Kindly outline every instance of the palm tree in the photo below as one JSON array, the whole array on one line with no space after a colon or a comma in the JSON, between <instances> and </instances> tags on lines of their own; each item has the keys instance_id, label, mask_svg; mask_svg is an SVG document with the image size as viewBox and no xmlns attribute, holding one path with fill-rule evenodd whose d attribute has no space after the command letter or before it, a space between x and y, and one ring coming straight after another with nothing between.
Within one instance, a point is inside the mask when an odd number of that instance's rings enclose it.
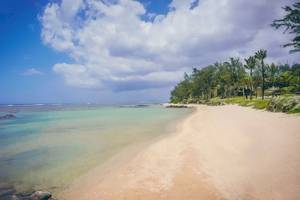
<instances>
[{"instance_id":1,"label":"palm tree","mask_svg":"<svg viewBox=\"0 0 300 200\"><path fill-rule=\"evenodd\" d=\"M254 69L255 69L256 64L256 60L255 57L251 56L247 59L245 59L246 64L245 67L246 69L250 70L250 91L251 89L250 94L250 98L252 101L253 85L253 74L252 74Z\"/></svg>"},{"instance_id":2,"label":"palm tree","mask_svg":"<svg viewBox=\"0 0 300 200\"><path fill-rule=\"evenodd\" d=\"M278 67L273 63L269 66L269 67L268 69L270 74L271 82L272 87L274 88L275 80L277 75L279 71Z\"/></svg>"},{"instance_id":3,"label":"palm tree","mask_svg":"<svg viewBox=\"0 0 300 200\"><path fill-rule=\"evenodd\" d=\"M259 51L255 53L255 58L259 60L261 64L262 81L262 99L264 99L265 82L265 69L264 60L267 56L267 51L265 50L259 50Z\"/></svg>"},{"instance_id":4,"label":"palm tree","mask_svg":"<svg viewBox=\"0 0 300 200\"><path fill-rule=\"evenodd\" d=\"M286 13L284 17L282 19L274 20L271 26L275 27L277 29L284 27L284 33L287 32L291 33L289 34L294 34L295 36L292 40L292 41L287 44L284 45L284 47L288 47L291 46L295 48L289 52L293 53L296 52L300 52L300 4L299 0L296 2L291 6L287 6L283 7L283 8Z\"/></svg>"},{"instance_id":5,"label":"palm tree","mask_svg":"<svg viewBox=\"0 0 300 200\"><path fill-rule=\"evenodd\" d=\"M226 67L230 75L230 96L234 96L237 95L241 82L244 78L245 74L245 71L243 67L243 64L241 63L239 58L234 58L232 56L228 62L224 62L224 64Z\"/></svg>"}]
</instances>

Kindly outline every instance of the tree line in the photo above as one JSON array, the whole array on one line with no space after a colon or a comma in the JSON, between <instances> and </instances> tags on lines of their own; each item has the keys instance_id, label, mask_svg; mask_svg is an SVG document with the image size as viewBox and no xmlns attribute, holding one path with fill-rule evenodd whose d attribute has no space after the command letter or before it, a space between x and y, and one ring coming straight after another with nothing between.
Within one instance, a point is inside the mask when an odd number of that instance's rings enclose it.
<instances>
[{"instance_id":1,"label":"tree line","mask_svg":"<svg viewBox=\"0 0 300 200\"><path fill-rule=\"evenodd\" d=\"M222 63L217 63L205 67L201 69L194 68L191 74L184 74L184 80L177 84L175 88L171 92L171 102L176 103L196 103L202 100L207 100L214 97L219 97L223 98L235 96L243 96L252 99L254 95L257 99L259 92L263 100L266 95L278 95L284 93L300 93L300 64L295 64L291 65L285 64L265 64L265 59L267 56L267 50L259 50L253 55L243 61L239 58L231 58L227 61ZM287 32L295 37L288 43L283 46L285 47L292 47L291 53L300 52L300 2L299 0L290 6L282 7L286 15L281 19L274 20L271 26L277 29L283 28L285 33Z\"/></svg>"},{"instance_id":2,"label":"tree line","mask_svg":"<svg viewBox=\"0 0 300 200\"><path fill-rule=\"evenodd\" d=\"M200 69L194 68L191 74L185 73L184 80L177 84L171 92L171 97L170 99L172 103L196 103L202 100L208 100L211 98L217 97L224 98L236 96L244 96L251 99L260 96L263 100L265 96L276 95L287 93L300 93L300 64L295 64L291 65L287 64L266 64L265 59L267 56L267 50L259 50L254 55L244 59L231 57L227 62L218 62Z\"/></svg>"}]
</instances>

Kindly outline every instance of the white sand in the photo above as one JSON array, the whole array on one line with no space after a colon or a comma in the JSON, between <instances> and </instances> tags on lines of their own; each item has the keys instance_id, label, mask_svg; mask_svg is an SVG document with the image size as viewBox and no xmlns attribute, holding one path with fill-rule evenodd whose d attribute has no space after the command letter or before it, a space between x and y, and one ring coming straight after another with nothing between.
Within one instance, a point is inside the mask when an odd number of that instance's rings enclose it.
<instances>
[{"instance_id":1,"label":"white sand","mask_svg":"<svg viewBox=\"0 0 300 200\"><path fill-rule=\"evenodd\" d=\"M219 107L197 106L196 111L178 124L177 131L147 146L143 150L120 162L118 166L108 168L103 175L103 170L95 170L73 184L59 195L59 199L101 200L110 199L180 199L184 200L189 199L217 199L244 200L248 199L279 200L300 200L300 117L283 114L266 112L237 106L223 106Z\"/></svg>"}]
</instances>

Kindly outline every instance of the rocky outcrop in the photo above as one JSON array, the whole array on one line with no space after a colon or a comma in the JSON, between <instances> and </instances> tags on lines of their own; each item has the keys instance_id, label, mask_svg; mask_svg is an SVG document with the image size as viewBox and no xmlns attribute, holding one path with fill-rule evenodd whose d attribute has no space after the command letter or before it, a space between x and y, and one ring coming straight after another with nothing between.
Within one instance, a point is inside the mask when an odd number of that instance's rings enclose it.
<instances>
[{"instance_id":1,"label":"rocky outcrop","mask_svg":"<svg viewBox=\"0 0 300 200\"><path fill-rule=\"evenodd\" d=\"M52 196L50 192L44 191L37 191L35 192L30 196L32 200L47 200L51 199Z\"/></svg>"},{"instance_id":2,"label":"rocky outcrop","mask_svg":"<svg viewBox=\"0 0 300 200\"><path fill-rule=\"evenodd\" d=\"M140 108L149 107L149 105L143 104L137 104L139 105L134 105L135 108Z\"/></svg>"},{"instance_id":3,"label":"rocky outcrop","mask_svg":"<svg viewBox=\"0 0 300 200\"><path fill-rule=\"evenodd\" d=\"M0 183L0 200L56 200L52 195L50 192L44 191L25 192L18 192L13 185L6 183Z\"/></svg>"},{"instance_id":4,"label":"rocky outcrop","mask_svg":"<svg viewBox=\"0 0 300 200\"><path fill-rule=\"evenodd\" d=\"M121 105L118 107L125 108L141 108L148 107L151 105L143 104L139 104L135 105Z\"/></svg>"},{"instance_id":5,"label":"rocky outcrop","mask_svg":"<svg viewBox=\"0 0 300 200\"><path fill-rule=\"evenodd\" d=\"M10 199L6 197L12 197L16 192L15 188L11 185L6 183L0 183L0 200Z\"/></svg>"},{"instance_id":6,"label":"rocky outcrop","mask_svg":"<svg viewBox=\"0 0 300 200\"><path fill-rule=\"evenodd\" d=\"M164 104L163 106L166 108L190 108L191 106L190 105L182 104Z\"/></svg>"},{"instance_id":7,"label":"rocky outcrop","mask_svg":"<svg viewBox=\"0 0 300 200\"><path fill-rule=\"evenodd\" d=\"M5 120L12 119L16 118L16 116L12 114L5 114L7 115L0 116L0 120Z\"/></svg>"}]
</instances>

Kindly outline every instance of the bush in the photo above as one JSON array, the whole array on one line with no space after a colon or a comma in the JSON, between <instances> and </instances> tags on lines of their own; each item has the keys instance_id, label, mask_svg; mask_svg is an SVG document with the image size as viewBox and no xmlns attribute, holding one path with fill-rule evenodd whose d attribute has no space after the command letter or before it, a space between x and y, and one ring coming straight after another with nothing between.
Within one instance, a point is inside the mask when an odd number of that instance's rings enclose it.
<instances>
[{"instance_id":1,"label":"bush","mask_svg":"<svg viewBox=\"0 0 300 200\"><path fill-rule=\"evenodd\" d=\"M267 108L267 110L274 112L282 112L289 113L293 112L294 113L299 112L300 102L300 97L298 96L278 96L280 97L275 97L271 99Z\"/></svg>"},{"instance_id":2,"label":"bush","mask_svg":"<svg viewBox=\"0 0 300 200\"><path fill-rule=\"evenodd\" d=\"M201 103L209 105L216 106L228 104L236 104L242 106L249 106L258 109L266 109L269 111L275 112L294 113L300 113L300 96L290 95L282 95L284 96L280 96L262 100L263 99L257 99L249 100L251 99L246 99L243 97L235 97L222 99L220 98L215 98L211 99L208 101L202 101Z\"/></svg>"},{"instance_id":3,"label":"bush","mask_svg":"<svg viewBox=\"0 0 300 200\"><path fill-rule=\"evenodd\" d=\"M285 94L287 94L295 92L297 88L294 86L287 86L289 87L285 87L281 88L281 91Z\"/></svg>"},{"instance_id":4,"label":"bush","mask_svg":"<svg viewBox=\"0 0 300 200\"><path fill-rule=\"evenodd\" d=\"M300 113L300 104L295 105L297 106L293 106L295 107L288 111L289 115L290 114Z\"/></svg>"},{"instance_id":5,"label":"bush","mask_svg":"<svg viewBox=\"0 0 300 200\"><path fill-rule=\"evenodd\" d=\"M217 106L221 105L225 105L225 103L223 99L219 98L213 98L206 102L207 105Z\"/></svg>"}]
</instances>

